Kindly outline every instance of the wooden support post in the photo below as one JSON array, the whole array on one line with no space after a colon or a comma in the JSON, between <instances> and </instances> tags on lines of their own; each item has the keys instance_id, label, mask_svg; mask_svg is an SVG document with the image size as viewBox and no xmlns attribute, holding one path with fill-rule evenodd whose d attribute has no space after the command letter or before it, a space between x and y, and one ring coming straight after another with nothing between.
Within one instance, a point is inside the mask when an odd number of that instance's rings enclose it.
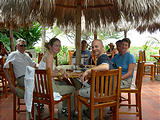
<instances>
[{"instance_id":1,"label":"wooden support post","mask_svg":"<svg viewBox=\"0 0 160 120\"><path fill-rule=\"evenodd\" d=\"M46 34L45 26L43 24L42 27L42 41L41 50L43 54L44 52L44 47Z\"/></svg>"},{"instance_id":2,"label":"wooden support post","mask_svg":"<svg viewBox=\"0 0 160 120\"><path fill-rule=\"evenodd\" d=\"M11 30L13 30L11 25L9 30L10 40L10 45L11 51L15 51L14 42L13 35L13 31Z\"/></svg>"},{"instance_id":3,"label":"wooden support post","mask_svg":"<svg viewBox=\"0 0 160 120\"><path fill-rule=\"evenodd\" d=\"M95 31L94 34L94 40L98 39L97 38L97 31Z\"/></svg>"},{"instance_id":4,"label":"wooden support post","mask_svg":"<svg viewBox=\"0 0 160 120\"><path fill-rule=\"evenodd\" d=\"M75 42L76 50L76 63L75 61L76 65L80 65L81 63L81 4L80 0L78 0L77 3L76 18L76 38Z\"/></svg>"},{"instance_id":5,"label":"wooden support post","mask_svg":"<svg viewBox=\"0 0 160 120\"><path fill-rule=\"evenodd\" d=\"M124 38L127 38L127 32L128 31L124 30Z\"/></svg>"}]
</instances>

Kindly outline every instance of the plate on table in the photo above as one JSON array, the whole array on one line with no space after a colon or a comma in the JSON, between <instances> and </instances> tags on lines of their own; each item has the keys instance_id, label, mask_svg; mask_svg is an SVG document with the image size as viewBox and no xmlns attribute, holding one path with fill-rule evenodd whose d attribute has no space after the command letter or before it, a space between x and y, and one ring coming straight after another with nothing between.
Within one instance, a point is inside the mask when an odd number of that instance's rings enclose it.
<instances>
[{"instance_id":1,"label":"plate on table","mask_svg":"<svg viewBox=\"0 0 160 120\"><path fill-rule=\"evenodd\" d=\"M73 70L73 72L83 72L80 70Z\"/></svg>"}]
</instances>

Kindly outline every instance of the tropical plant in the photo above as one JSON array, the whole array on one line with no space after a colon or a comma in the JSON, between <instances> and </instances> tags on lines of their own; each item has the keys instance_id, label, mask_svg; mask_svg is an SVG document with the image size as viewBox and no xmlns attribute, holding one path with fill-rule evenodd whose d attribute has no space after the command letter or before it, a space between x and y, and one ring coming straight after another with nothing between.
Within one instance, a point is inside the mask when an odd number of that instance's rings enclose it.
<instances>
[{"instance_id":1,"label":"tropical plant","mask_svg":"<svg viewBox=\"0 0 160 120\"><path fill-rule=\"evenodd\" d=\"M52 29L52 31L54 35L54 37L56 37L60 35L63 35L64 34L61 30L57 25L54 25Z\"/></svg>"},{"instance_id":2,"label":"tropical plant","mask_svg":"<svg viewBox=\"0 0 160 120\"><path fill-rule=\"evenodd\" d=\"M58 65L69 64L68 50L68 47L66 46L62 46L60 51L57 56L58 56Z\"/></svg>"},{"instance_id":3,"label":"tropical plant","mask_svg":"<svg viewBox=\"0 0 160 120\"><path fill-rule=\"evenodd\" d=\"M122 35L117 32L114 33L110 35L106 32L98 32L98 34L97 35L100 40L106 40L110 38L118 39L122 38Z\"/></svg>"},{"instance_id":4,"label":"tropical plant","mask_svg":"<svg viewBox=\"0 0 160 120\"><path fill-rule=\"evenodd\" d=\"M18 38L22 38L26 40L27 45L26 49L33 49L34 47L33 46L38 42L40 37L41 37L42 31L42 26L41 28L40 24L36 23L33 25L34 26L27 29L22 29L24 28L19 29L19 31L17 32L13 31L15 32L13 33L15 38L18 39Z\"/></svg>"},{"instance_id":5,"label":"tropical plant","mask_svg":"<svg viewBox=\"0 0 160 120\"><path fill-rule=\"evenodd\" d=\"M160 40L156 39L158 38L153 37L149 37L150 39L146 41L145 45L143 45L143 50L146 50L152 46L159 46L160 44Z\"/></svg>"},{"instance_id":6,"label":"tropical plant","mask_svg":"<svg viewBox=\"0 0 160 120\"><path fill-rule=\"evenodd\" d=\"M31 49L35 48L33 46L38 42L40 37L41 37L42 31L42 30L41 26L37 23L36 23L33 25L34 26L27 29L21 28L17 31L13 31L13 35L14 45L16 44L16 39L21 38L25 39L27 44L26 49ZM0 33L0 41L3 41L5 44L6 48L10 51L10 40L9 31L7 30L1 30Z\"/></svg>"},{"instance_id":7,"label":"tropical plant","mask_svg":"<svg viewBox=\"0 0 160 120\"><path fill-rule=\"evenodd\" d=\"M2 41L4 43L5 47L8 51L11 51L10 46L10 41L9 43L10 39L7 35L8 34L1 33L0 31L0 41Z\"/></svg>"}]
</instances>

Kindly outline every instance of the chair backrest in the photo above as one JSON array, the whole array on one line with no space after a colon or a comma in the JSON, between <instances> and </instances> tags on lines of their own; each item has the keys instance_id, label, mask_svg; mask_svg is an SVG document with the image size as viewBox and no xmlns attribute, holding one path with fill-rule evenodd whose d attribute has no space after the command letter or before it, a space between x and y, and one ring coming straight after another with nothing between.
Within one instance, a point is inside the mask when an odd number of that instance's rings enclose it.
<instances>
[{"instance_id":1,"label":"chair backrest","mask_svg":"<svg viewBox=\"0 0 160 120\"><path fill-rule=\"evenodd\" d=\"M144 49L143 52L143 61L146 61L146 54Z\"/></svg>"},{"instance_id":2,"label":"chair backrest","mask_svg":"<svg viewBox=\"0 0 160 120\"><path fill-rule=\"evenodd\" d=\"M38 62L39 64L43 56L43 53L38 53ZM57 56L54 57L55 63L55 65L58 66L58 60Z\"/></svg>"},{"instance_id":3,"label":"chair backrest","mask_svg":"<svg viewBox=\"0 0 160 120\"><path fill-rule=\"evenodd\" d=\"M96 102L112 102L110 101L114 102L119 101L120 90L121 74L121 67L118 68L118 69L103 71L96 71L92 70L91 75L91 95L90 99L92 105L93 104Z\"/></svg>"},{"instance_id":4,"label":"chair backrest","mask_svg":"<svg viewBox=\"0 0 160 120\"><path fill-rule=\"evenodd\" d=\"M73 56L74 52L73 50L68 50L69 61L69 65L71 65L71 57Z\"/></svg>"},{"instance_id":5,"label":"chair backrest","mask_svg":"<svg viewBox=\"0 0 160 120\"><path fill-rule=\"evenodd\" d=\"M38 53L38 62L39 64L43 56L43 53Z\"/></svg>"},{"instance_id":6,"label":"chair backrest","mask_svg":"<svg viewBox=\"0 0 160 120\"><path fill-rule=\"evenodd\" d=\"M0 60L0 76L4 77L3 64L4 66L5 60L3 56L2 57Z\"/></svg>"},{"instance_id":7,"label":"chair backrest","mask_svg":"<svg viewBox=\"0 0 160 120\"><path fill-rule=\"evenodd\" d=\"M140 50L139 53L139 59L141 62L144 61L146 62L146 57L145 50Z\"/></svg>"},{"instance_id":8,"label":"chair backrest","mask_svg":"<svg viewBox=\"0 0 160 120\"><path fill-rule=\"evenodd\" d=\"M138 61L137 66L136 77L135 84L138 90L141 91L142 81L143 77L144 65L144 60L143 62L139 60Z\"/></svg>"},{"instance_id":9,"label":"chair backrest","mask_svg":"<svg viewBox=\"0 0 160 120\"><path fill-rule=\"evenodd\" d=\"M13 65L10 61L9 63L9 72L11 79L13 85L15 86L16 82L16 79L13 68Z\"/></svg>"},{"instance_id":10,"label":"chair backrest","mask_svg":"<svg viewBox=\"0 0 160 120\"><path fill-rule=\"evenodd\" d=\"M55 100L53 98L53 92L52 85L51 74L49 70L50 69L45 70L41 70L37 69L35 71L35 80L34 78L35 82L35 88L33 93L34 101L36 102L40 100L42 104L43 103L46 104L50 102L52 103L51 100ZM54 101L53 102L54 104Z\"/></svg>"}]
</instances>

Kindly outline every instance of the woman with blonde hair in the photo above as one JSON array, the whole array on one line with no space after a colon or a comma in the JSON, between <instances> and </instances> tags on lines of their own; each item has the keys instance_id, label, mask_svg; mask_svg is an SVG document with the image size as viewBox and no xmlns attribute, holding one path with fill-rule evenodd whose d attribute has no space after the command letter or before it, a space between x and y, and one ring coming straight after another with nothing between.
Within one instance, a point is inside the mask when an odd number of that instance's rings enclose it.
<instances>
[{"instance_id":1,"label":"woman with blonde hair","mask_svg":"<svg viewBox=\"0 0 160 120\"><path fill-rule=\"evenodd\" d=\"M60 77L68 79L69 77L65 70L62 69L58 70L55 65L54 62L54 58L57 54L58 53L59 53L61 46L61 42L60 40L56 38L51 38L49 42L45 43L46 53L45 51L43 58L42 56L42 60L41 60L39 65L39 69L47 69L49 68L51 72L52 77L52 81L53 91L59 93L60 95L64 95L70 93L72 93L71 98L71 109L73 112L74 108L74 93L75 89L74 86L70 85L68 85L65 81L61 80L54 80L54 77Z\"/></svg>"}]
</instances>

